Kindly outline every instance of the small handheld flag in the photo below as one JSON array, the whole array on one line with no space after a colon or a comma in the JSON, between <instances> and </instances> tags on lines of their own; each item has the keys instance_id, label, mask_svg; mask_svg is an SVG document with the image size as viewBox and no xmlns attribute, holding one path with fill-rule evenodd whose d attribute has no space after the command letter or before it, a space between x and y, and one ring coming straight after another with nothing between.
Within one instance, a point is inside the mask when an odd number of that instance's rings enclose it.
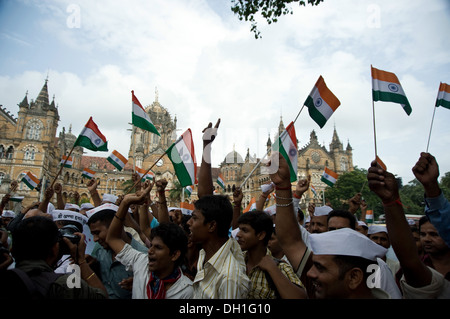
<instances>
[{"instance_id":1,"label":"small handheld flag","mask_svg":"<svg viewBox=\"0 0 450 319\"><path fill-rule=\"evenodd\" d=\"M287 162L289 167L290 173L290 181L293 182L297 180L297 167L298 157L297 140L295 131L294 122L291 122L286 128L286 129L280 136L273 146L273 150L278 150L283 156Z\"/></svg>"},{"instance_id":2,"label":"small handheld flag","mask_svg":"<svg viewBox=\"0 0 450 319\"><path fill-rule=\"evenodd\" d=\"M321 178L321 181L331 187L335 184L338 178L338 174L331 170L326 167L325 166L323 174Z\"/></svg>"},{"instance_id":3,"label":"small handheld flag","mask_svg":"<svg viewBox=\"0 0 450 319\"><path fill-rule=\"evenodd\" d=\"M328 88L322 76L320 76L304 104L308 107L308 111L312 119L322 128L326 123L331 116L336 110L339 106L340 102L334 94Z\"/></svg>"},{"instance_id":4,"label":"small handheld flag","mask_svg":"<svg viewBox=\"0 0 450 319\"><path fill-rule=\"evenodd\" d=\"M67 168L71 168L73 164L73 160L71 156L67 156L63 155L61 160L60 165L62 165Z\"/></svg>"},{"instance_id":5,"label":"small handheld flag","mask_svg":"<svg viewBox=\"0 0 450 319\"><path fill-rule=\"evenodd\" d=\"M96 172L88 168L84 168L82 174L82 176L88 178L88 179L92 179L94 177Z\"/></svg>"},{"instance_id":6,"label":"small handheld flag","mask_svg":"<svg viewBox=\"0 0 450 319\"><path fill-rule=\"evenodd\" d=\"M96 124L92 119L92 116L91 116L75 142L74 146L81 146L90 150L95 151L108 151L107 145L107 141L104 135L101 133Z\"/></svg>"},{"instance_id":7,"label":"small handheld flag","mask_svg":"<svg viewBox=\"0 0 450 319\"><path fill-rule=\"evenodd\" d=\"M217 179L217 184L222 187L224 191L226 190L225 185L224 179L222 174L220 173Z\"/></svg>"},{"instance_id":8,"label":"small handheld flag","mask_svg":"<svg viewBox=\"0 0 450 319\"><path fill-rule=\"evenodd\" d=\"M373 101L381 101L399 103L403 108L407 115L410 115L412 111L411 107L404 91L396 75L393 73L381 70L371 67L372 81L372 89Z\"/></svg>"},{"instance_id":9,"label":"small handheld flag","mask_svg":"<svg viewBox=\"0 0 450 319\"><path fill-rule=\"evenodd\" d=\"M177 141L170 146L166 152L168 156L172 163L181 186L184 187L198 183L197 178L197 164L195 156L194 147L191 131L190 129L187 129Z\"/></svg>"},{"instance_id":10,"label":"small handheld flag","mask_svg":"<svg viewBox=\"0 0 450 319\"><path fill-rule=\"evenodd\" d=\"M33 173L29 172L27 172L27 174L23 176L22 181L32 190L36 188L40 182L40 181Z\"/></svg>"},{"instance_id":11,"label":"small handheld flag","mask_svg":"<svg viewBox=\"0 0 450 319\"><path fill-rule=\"evenodd\" d=\"M160 136L160 134L157 130L150 118L149 114L146 112L137 98L134 94L134 92L132 89L132 124L135 126L147 131L151 132Z\"/></svg>"},{"instance_id":12,"label":"small handheld flag","mask_svg":"<svg viewBox=\"0 0 450 319\"><path fill-rule=\"evenodd\" d=\"M120 171L122 170L128 161L125 157L116 150L114 150L109 156L107 159L108 161Z\"/></svg>"}]
</instances>

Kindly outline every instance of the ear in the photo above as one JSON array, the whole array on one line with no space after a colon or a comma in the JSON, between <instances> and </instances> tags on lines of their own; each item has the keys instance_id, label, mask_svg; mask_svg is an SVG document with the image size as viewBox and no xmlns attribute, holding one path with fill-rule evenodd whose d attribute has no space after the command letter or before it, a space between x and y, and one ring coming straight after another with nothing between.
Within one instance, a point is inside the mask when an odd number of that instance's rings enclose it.
<instances>
[{"instance_id":1,"label":"ear","mask_svg":"<svg viewBox=\"0 0 450 319\"><path fill-rule=\"evenodd\" d=\"M208 230L211 234L212 233L217 229L217 224L215 220L212 220L212 221L207 224L209 224L208 226Z\"/></svg>"},{"instance_id":2,"label":"ear","mask_svg":"<svg viewBox=\"0 0 450 319\"><path fill-rule=\"evenodd\" d=\"M175 250L177 251L173 252L171 259L172 262L176 262L179 258L181 254L181 251L179 250Z\"/></svg>"},{"instance_id":3,"label":"ear","mask_svg":"<svg viewBox=\"0 0 450 319\"><path fill-rule=\"evenodd\" d=\"M256 236L259 241L263 241L266 235L266 232L265 231L261 231L261 232L256 235L258 236Z\"/></svg>"},{"instance_id":4,"label":"ear","mask_svg":"<svg viewBox=\"0 0 450 319\"><path fill-rule=\"evenodd\" d=\"M346 275L348 281L348 285L349 289L354 290L358 288L360 284L364 281L364 275L361 269L356 267L349 270Z\"/></svg>"}]
</instances>

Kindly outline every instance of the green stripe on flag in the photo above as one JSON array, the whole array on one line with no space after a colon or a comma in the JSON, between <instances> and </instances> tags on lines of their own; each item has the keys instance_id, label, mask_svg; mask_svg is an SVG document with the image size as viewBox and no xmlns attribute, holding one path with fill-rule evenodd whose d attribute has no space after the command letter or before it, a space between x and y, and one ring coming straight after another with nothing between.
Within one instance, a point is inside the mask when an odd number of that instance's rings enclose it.
<instances>
[{"instance_id":1,"label":"green stripe on flag","mask_svg":"<svg viewBox=\"0 0 450 319\"><path fill-rule=\"evenodd\" d=\"M280 147L279 151L286 160L287 161L290 173L290 181L293 182L297 180L297 178L296 174L289 157L284 148L285 147ZM288 138L290 137L285 137Z\"/></svg>"},{"instance_id":2,"label":"green stripe on flag","mask_svg":"<svg viewBox=\"0 0 450 319\"><path fill-rule=\"evenodd\" d=\"M92 143L91 138L90 140L87 136L81 135L76 139L75 146L81 146L93 151L108 151L107 144L107 142L104 143L104 144L97 148L97 146L96 145Z\"/></svg>"},{"instance_id":3,"label":"green stripe on flag","mask_svg":"<svg viewBox=\"0 0 450 319\"><path fill-rule=\"evenodd\" d=\"M29 183L26 179L22 179L22 180L32 191L34 188L34 186Z\"/></svg>"},{"instance_id":4,"label":"green stripe on flag","mask_svg":"<svg viewBox=\"0 0 450 319\"><path fill-rule=\"evenodd\" d=\"M398 94L386 92L378 91L374 91L373 89L373 100L376 101L392 102L402 104L403 107L405 112L406 112L409 116L412 111L412 109L406 96Z\"/></svg>"},{"instance_id":5,"label":"green stripe on flag","mask_svg":"<svg viewBox=\"0 0 450 319\"><path fill-rule=\"evenodd\" d=\"M323 115L322 113L318 111L314 104L314 102L310 95L308 97L305 102L305 104L308 108L308 111L310 116L319 126L321 129L326 124L327 120Z\"/></svg>"},{"instance_id":6,"label":"green stripe on flag","mask_svg":"<svg viewBox=\"0 0 450 319\"><path fill-rule=\"evenodd\" d=\"M450 101L444 100L445 99L440 99L436 101L436 107L440 106L444 106L442 107L446 108L450 109Z\"/></svg>"},{"instance_id":7,"label":"green stripe on flag","mask_svg":"<svg viewBox=\"0 0 450 319\"><path fill-rule=\"evenodd\" d=\"M333 183L324 177L322 175L321 180L321 181L328 185L328 186L333 187L334 185L334 183Z\"/></svg>"},{"instance_id":8,"label":"green stripe on flag","mask_svg":"<svg viewBox=\"0 0 450 319\"><path fill-rule=\"evenodd\" d=\"M109 157L108 156L107 160L120 171L124 168L119 164Z\"/></svg>"},{"instance_id":9,"label":"green stripe on flag","mask_svg":"<svg viewBox=\"0 0 450 319\"><path fill-rule=\"evenodd\" d=\"M194 184L176 148L174 149L176 142L169 147L169 148L166 153L171 161L175 170L176 174L181 186L184 187Z\"/></svg>"},{"instance_id":10,"label":"green stripe on flag","mask_svg":"<svg viewBox=\"0 0 450 319\"><path fill-rule=\"evenodd\" d=\"M158 135L159 137L160 135L155 126L147 120L146 119L139 116L135 115L135 113L132 113L132 124L144 130L146 130Z\"/></svg>"}]
</instances>

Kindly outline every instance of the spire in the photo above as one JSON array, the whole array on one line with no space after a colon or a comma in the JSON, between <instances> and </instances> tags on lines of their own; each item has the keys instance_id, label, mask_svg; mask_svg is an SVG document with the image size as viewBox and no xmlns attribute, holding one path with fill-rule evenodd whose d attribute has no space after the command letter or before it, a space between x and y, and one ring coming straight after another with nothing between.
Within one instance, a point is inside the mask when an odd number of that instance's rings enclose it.
<instances>
[{"instance_id":1,"label":"spire","mask_svg":"<svg viewBox=\"0 0 450 319\"><path fill-rule=\"evenodd\" d=\"M157 87L155 87L155 102L160 102L158 101L159 99L159 93Z\"/></svg>"},{"instance_id":2,"label":"spire","mask_svg":"<svg viewBox=\"0 0 450 319\"><path fill-rule=\"evenodd\" d=\"M27 98L28 94L28 90L27 90L24 98L20 104L17 105L20 107L24 107L28 108L29 106L28 100Z\"/></svg>"},{"instance_id":3,"label":"spire","mask_svg":"<svg viewBox=\"0 0 450 319\"><path fill-rule=\"evenodd\" d=\"M282 116L280 116L280 121L279 125L278 130L279 135L281 135L282 131L283 133L285 129L284 124L282 118Z\"/></svg>"},{"instance_id":4,"label":"spire","mask_svg":"<svg viewBox=\"0 0 450 319\"><path fill-rule=\"evenodd\" d=\"M49 105L49 97L47 84L48 80L48 77L45 81L44 85L41 90L35 102L38 104L41 104L47 106Z\"/></svg>"},{"instance_id":5,"label":"spire","mask_svg":"<svg viewBox=\"0 0 450 319\"><path fill-rule=\"evenodd\" d=\"M341 150L342 150L343 146L339 139L336 128L336 126L334 126L334 130L333 134L332 141L330 144L330 150L337 148Z\"/></svg>"}]
</instances>

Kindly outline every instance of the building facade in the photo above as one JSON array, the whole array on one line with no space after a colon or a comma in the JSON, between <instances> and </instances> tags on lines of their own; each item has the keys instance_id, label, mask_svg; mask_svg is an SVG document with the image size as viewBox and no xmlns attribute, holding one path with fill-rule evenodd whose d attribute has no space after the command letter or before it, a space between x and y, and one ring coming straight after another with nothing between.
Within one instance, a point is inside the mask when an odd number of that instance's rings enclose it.
<instances>
[{"instance_id":1,"label":"building facade","mask_svg":"<svg viewBox=\"0 0 450 319\"><path fill-rule=\"evenodd\" d=\"M20 103L18 116L14 117L6 108L0 107L0 196L9 192L10 182L15 180L20 183L15 195L24 196L23 206L42 200L44 191L55 179L63 184L63 197L66 202L73 202L76 193L80 194L81 202L90 201L89 193L86 186L89 180L82 176L83 169L88 168L96 172L94 177L97 181L100 195L107 193L118 195L123 193L126 186L130 186L130 181L135 165L146 170L151 167L157 179L165 178L168 182L167 191L176 188L176 177L173 166L164 151L177 139L177 119L164 107L159 102L158 91L155 92L155 102L144 107L161 136L134 127L130 136L130 146L128 154L128 162L122 171L118 171L105 157L85 156L82 147L75 147L72 152L73 164L70 168L63 167L59 175L61 157L69 153L77 137L72 132L72 128L62 130L57 137L59 117L58 107L55 103L55 97L50 103L48 91L48 81L46 80L36 100L28 101L28 93ZM309 142L298 150L298 179L311 175L311 182L317 191L317 196L310 191L302 198L303 205L312 200L321 203L325 184L319 181L325 166L339 174L353 170L352 149L349 142L344 150L335 128L329 148L319 144L315 131L311 132ZM219 167L213 168L212 172L216 193L232 196L234 189L242 185L244 196L243 205L247 206L253 197L257 199L261 192L261 185L270 182L269 176L263 173L258 165L259 159L251 155L248 148L245 158L235 151L234 146L232 151L226 155ZM20 181L27 172L33 173L42 182L39 188L31 190ZM225 181L225 191L215 182L221 173ZM192 195L185 200L192 201L196 199L197 190L194 184ZM282 119L280 119L278 135L285 129ZM273 143L269 135L266 147L269 151ZM244 185L242 181L253 171ZM179 202L168 202L173 207Z\"/></svg>"}]
</instances>

